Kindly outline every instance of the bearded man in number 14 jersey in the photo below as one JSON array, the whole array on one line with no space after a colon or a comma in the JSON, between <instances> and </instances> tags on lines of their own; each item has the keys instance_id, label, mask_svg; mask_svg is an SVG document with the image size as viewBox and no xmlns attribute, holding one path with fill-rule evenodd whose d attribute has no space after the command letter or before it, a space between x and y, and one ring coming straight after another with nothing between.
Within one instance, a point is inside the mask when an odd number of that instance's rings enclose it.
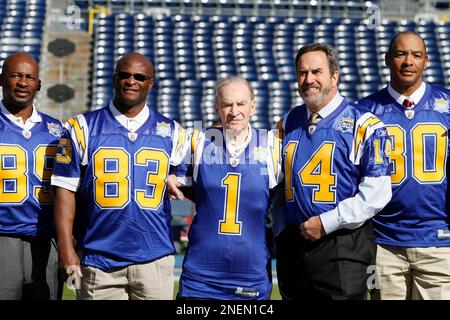
<instances>
[{"instance_id":1,"label":"bearded man in number 14 jersey","mask_svg":"<svg viewBox=\"0 0 450 320\"><path fill-rule=\"evenodd\" d=\"M373 263L375 244L371 241L368 220L387 204L391 196L388 160L384 152L384 146L387 139L387 131L380 119L340 95L338 91L339 66L336 50L328 44L311 44L300 48L295 63L298 82L298 90L305 103L292 109L284 120L283 156L286 190L286 206L285 215L288 225L276 238L278 279L281 293L285 299L365 299L367 294L366 281L368 277L367 267Z\"/></svg>"},{"instance_id":2,"label":"bearded man in number 14 jersey","mask_svg":"<svg viewBox=\"0 0 450 320\"><path fill-rule=\"evenodd\" d=\"M377 270L380 277L379 298L384 299L450 299L450 236L447 197L448 188L447 171L449 146L448 139L448 130L450 126L449 108L450 90L423 82L423 72L427 65L428 58L424 41L416 32L400 32L392 40L384 61L390 70L390 82L387 87L357 102L368 108L386 124L391 139L387 147L393 167L392 176L393 199L373 220L377 245Z\"/></svg>"},{"instance_id":3,"label":"bearded man in number 14 jersey","mask_svg":"<svg viewBox=\"0 0 450 320\"><path fill-rule=\"evenodd\" d=\"M52 184L57 186L56 201L56 221L61 262L71 276L81 276L81 286L76 299L173 299L174 246L170 230L171 212L165 181L171 165L178 165L182 159L185 133L179 124L150 109L146 104L147 95L153 84L153 67L150 61L138 53L131 53L124 56L118 61L113 78L115 97L107 107L80 115L68 121L65 132L60 141ZM81 264L72 243L72 229L76 211L78 220L76 233L77 247L80 251Z\"/></svg>"}]
</instances>

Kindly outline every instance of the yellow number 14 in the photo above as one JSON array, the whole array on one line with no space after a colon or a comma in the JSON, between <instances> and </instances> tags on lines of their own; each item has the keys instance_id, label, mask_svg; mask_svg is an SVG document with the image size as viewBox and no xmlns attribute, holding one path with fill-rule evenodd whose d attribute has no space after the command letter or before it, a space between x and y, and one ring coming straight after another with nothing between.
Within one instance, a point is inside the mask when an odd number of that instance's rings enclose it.
<instances>
[{"instance_id":1,"label":"yellow number 14","mask_svg":"<svg viewBox=\"0 0 450 320\"><path fill-rule=\"evenodd\" d=\"M336 187L336 175L333 171L333 159L335 144L332 142L324 142L305 164L303 168L298 173L300 183L305 186L309 186L313 187L312 202L325 202L334 203L336 199L336 192L334 188ZM286 201L292 201L294 200L293 173L293 167L294 157L296 153L298 142L294 141L290 141L284 148L285 160L285 180L286 188L285 193Z\"/></svg>"}]
</instances>

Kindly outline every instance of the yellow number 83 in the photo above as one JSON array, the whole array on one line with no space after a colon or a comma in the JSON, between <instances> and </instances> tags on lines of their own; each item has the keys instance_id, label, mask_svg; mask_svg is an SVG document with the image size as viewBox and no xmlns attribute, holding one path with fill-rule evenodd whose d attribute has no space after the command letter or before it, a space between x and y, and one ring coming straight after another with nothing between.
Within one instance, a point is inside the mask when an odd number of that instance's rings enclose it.
<instances>
[{"instance_id":1,"label":"yellow number 83","mask_svg":"<svg viewBox=\"0 0 450 320\"><path fill-rule=\"evenodd\" d=\"M116 209L125 207L130 202L130 172L131 156L127 151L121 148L98 148L93 155L94 197L95 201L99 207L104 208ZM169 157L165 151L160 149L146 148L141 148L134 156L134 160L133 164L137 166L147 167L152 162L156 164L156 171L147 171L146 182L146 187L152 190L151 194L147 194L146 190L136 189L135 194L136 203L142 208L156 210L162 203L166 187L165 180L167 176L169 167Z\"/></svg>"}]
</instances>

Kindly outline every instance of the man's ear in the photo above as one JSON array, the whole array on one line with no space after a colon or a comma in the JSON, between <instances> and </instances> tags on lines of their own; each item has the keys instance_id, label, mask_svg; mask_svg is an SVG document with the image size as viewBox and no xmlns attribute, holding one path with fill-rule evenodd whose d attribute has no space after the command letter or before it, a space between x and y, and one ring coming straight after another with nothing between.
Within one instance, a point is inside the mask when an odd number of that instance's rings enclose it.
<instances>
[{"instance_id":1,"label":"man's ear","mask_svg":"<svg viewBox=\"0 0 450 320\"><path fill-rule=\"evenodd\" d=\"M337 87L339 83L339 77L340 73L339 70L336 70L334 74L332 75L332 79L335 81L333 81L335 86Z\"/></svg>"},{"instance_id":2,"label":"man's ear","mask_svg":"<svg viewBox=\"0 0 450 320\"><path fill-rule=\"evenodd\" d=\"M390 67L389 53L386 53L385 56L385 65L388 67Z\"/></svg>"},{"instance_id":3,"label":"man's ear","mask_svg":"<svg viewBox=\"0 0 450 320\"><path fill-rule=\"evenodd\" d=\"M250 111L250 116L252 116L256 114L256 102L254 99L252 102L251 113Z\"/></svg>"},{"instance_id":4,"label":"man's ear","mask_svg":"<svg viewBox=\"0 0 450 320\"><path fill-rule=\"evenodd\" d=\"M41 87L41 81L39 78L38 82L37 91L40 91Z\"/></svg>"}]
</instances>

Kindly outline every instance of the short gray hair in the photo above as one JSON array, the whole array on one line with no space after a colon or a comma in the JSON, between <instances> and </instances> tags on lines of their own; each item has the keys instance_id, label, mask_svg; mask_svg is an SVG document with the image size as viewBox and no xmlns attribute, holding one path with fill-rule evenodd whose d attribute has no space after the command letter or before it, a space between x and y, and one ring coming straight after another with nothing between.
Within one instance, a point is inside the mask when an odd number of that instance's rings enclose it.
<instances>
[{"instance_id":1,"label":"short gray hair","mask_svg":"<svg viewBox=\"0 0 450 320\"><path fill-rule=\"evenodd\" d=\"M324 43L312 43L301 47L297 53L295 60L295 69L297 73L298 61L302 55L308 52L317 51L321 51L325 53L328 59L330 72L333 74L337 71L339 71L339 60L338 55L336 49L332 46L328 44Z\"/></svg>"},{"instance_id":2,"label":"short gray hair","mask_svg":"<svg viewBox=\"0 0 450 320\"><path fill-rule=\"evenodd\" d=\"M253 100L255 99L254 90L249 81L242 77L236 76L230 76L225 78L218 81L215 87L215 96L214 105L217 106L218 104L218 97L220 94L220 90L225 86L231 83L238 82L245 84L248 88L250 92L251 96L252 101Z\"/></svg>"}]
</instances>

